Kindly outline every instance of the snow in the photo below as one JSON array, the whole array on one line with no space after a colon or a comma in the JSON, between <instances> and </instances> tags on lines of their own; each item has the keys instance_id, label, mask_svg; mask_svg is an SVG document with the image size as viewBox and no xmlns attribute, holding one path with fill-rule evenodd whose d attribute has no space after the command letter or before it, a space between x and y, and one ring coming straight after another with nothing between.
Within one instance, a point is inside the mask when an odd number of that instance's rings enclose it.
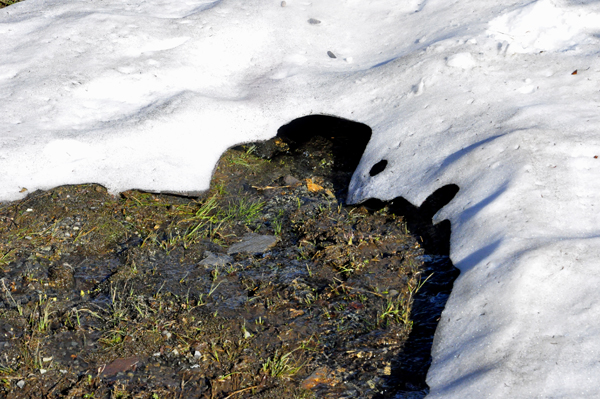
<instances>
[{"instance_id":1,"label":"snow","mask_svg":"<svg viewBox=\"0 0 600 399\"><path fill-rule=\"evenodd\" d=\"M197 192L207 189L215 162L223 150L239 142L270 138L286 122L310 114L330 114L364 123L373 128L373 136L351 182L349 200L356 202L372 197L390 199L400 195L418 206L435 190L449 183L461 187L456 197L434 217L452 221L451 259L461 272L437 329L428 381L431 398L463 398L600 397L600 325L596 322L600 304L600 218L599 214L600 122L600 2L587 0L409 1L360 0L316 1L229 0L170 2L162 0L27 0L0 11L0 200L15 200L36 189L83 182L99 182L115 193L129 188L177 192ZM383 158L389 161L384 171L371 178L369 169Z\"/></svg>"}]
</instances>

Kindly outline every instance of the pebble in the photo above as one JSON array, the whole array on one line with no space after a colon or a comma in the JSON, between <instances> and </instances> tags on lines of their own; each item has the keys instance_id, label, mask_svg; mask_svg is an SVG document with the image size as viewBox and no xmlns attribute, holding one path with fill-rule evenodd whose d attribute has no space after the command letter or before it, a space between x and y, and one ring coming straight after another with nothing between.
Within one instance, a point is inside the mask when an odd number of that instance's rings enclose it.
<instances>
[{"instance_id":1,"label":"pebble","mask_svg":"<svg viewBox=\"0 0 600 399\"><path fill-rule=\"evenodd\" d=\"M309 24L316 25L320 24L321 22L320 20L312 18L311 17L308 21Z\"/></svg>"},{"instance_id":2,"label":"pebble","mask_svg":"<svg viewBox=\"0 0 600 399\"><path fill-rule=\"evenodd\" d=\"M299 185L301 183L300 180L290 175L286 175L288 176L285 176L284 181L286 185L293 186Z\"/></svg>"},{"instance_id":3,"label":"pebble","mask_svg":"<svg viewBox=\"0 0 600 399\"><path fill-rule=\"evenodd\" d=\"M337 58L336 56L333 52L329 51L327 51L327 54L329 57L334 59Z\"/></svg>"},{"instance_id":4,"label":"pebble","mask_svg":"<svg viewBox=\"0 0 600 399\"><path fill-rule=\"evenodd\" d=\"M279 238L271 235L267 235L249 234L243 237L241 242L234 244L228 249L227 254L229 255L241 253L254 254L261 254L265 252L276 244Z\"/></svg>"},{"instance_id":5,"label":"pebble","mask_svg":"<svg viewBox=\"0 0 600 399\"><path fill-rule=\"evenodd\" d=\"M286 7L287 4L286 1L282 1L281 3L281 7Z\"/></svg>"},{"instance_id":6,"label":"pebble","mask_svg":"<svg viewBox=\"0 0 600 399\"><path fill-rule=\"evenodd\" d=\"M103 377L108 377L116 375L124 375L128 371L132 369L135 370L136 366L140 363L141 359L136 356L125 358L120 358L116 359L109 364L105 365L101 372Z\"/></svg>"},{"instance_id":7,"label":"pebble","mask_svg":"<svg viewBox=\"0 0 600 399\"><path fill-rule=\"evenodd\" d=\"M216 254L209 251L205 251L206 258L199 262L199 265L203 265L207 268L218 266L224 266L233 262L233 258L227 255L223 254Z\"/></svg>"},{"instance_id":8,"label":"pebble","mask_svg":"<svg viewBox=\"0 0 600 399\"><path fill-rule=\"evenodd\" d=\"M23 380L21 380L17 382L17 386L21 389L25 386L25 381Z\"/></svg>"}]
</instances>

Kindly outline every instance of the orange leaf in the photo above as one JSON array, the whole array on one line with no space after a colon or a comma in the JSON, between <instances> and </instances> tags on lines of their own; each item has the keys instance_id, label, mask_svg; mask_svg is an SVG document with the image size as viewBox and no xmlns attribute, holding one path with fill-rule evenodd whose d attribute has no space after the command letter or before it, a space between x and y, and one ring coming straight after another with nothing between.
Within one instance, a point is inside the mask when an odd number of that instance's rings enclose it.
<instances>
[{"instance_id":1,"label":"orange leaf","mask_svg":"<svg viewBox=\"0 0 600 399\"><path fill-rule=\"evenodd\" d=\"M306 181L308 190L311 192L318 192L324 189L323 188L323 187L317 184L313 183L312 179L308 179L307 177Z\"/></svg>"}]
</instances>

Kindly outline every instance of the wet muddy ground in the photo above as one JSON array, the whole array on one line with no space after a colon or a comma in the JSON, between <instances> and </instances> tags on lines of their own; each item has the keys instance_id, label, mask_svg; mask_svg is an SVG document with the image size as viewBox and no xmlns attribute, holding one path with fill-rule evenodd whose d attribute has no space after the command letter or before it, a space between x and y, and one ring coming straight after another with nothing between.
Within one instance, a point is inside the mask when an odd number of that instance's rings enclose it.
<instances>
[{"instance_id":1,"label":"wet muddy ground","mask_svg":"<svg viewBox=\"0 0 600 399\"><path fill-rule=\"evenodd\" d=\"M354 165L341 160L333 142L318 136L308 142L296 144L279 138L234 148L224 153L215 171L210 191L200 199L130 191L113 198L99 185L62 186L49 191L32 193L24 200L0 205L0 396L14 398L360 398L423 398L427 392L425 381L434 330L457 273L442 250L423 249L423 237L429 227L412 223L410 230L406 219L384 203L345 207L343 199Z\"/></svg>"}]
</instances>

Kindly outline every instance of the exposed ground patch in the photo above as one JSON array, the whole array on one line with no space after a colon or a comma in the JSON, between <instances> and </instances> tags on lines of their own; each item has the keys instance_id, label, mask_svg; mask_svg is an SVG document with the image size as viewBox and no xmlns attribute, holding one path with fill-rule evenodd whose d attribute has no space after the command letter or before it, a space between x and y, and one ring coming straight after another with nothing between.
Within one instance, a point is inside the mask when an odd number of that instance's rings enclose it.
<instances>
[{"instance_id":1,"label":"exposed ground patch","mask_svg":"<svg viewBox=\"0 0 600 399\"><path fill-rule=\"evenodd\" d=\"M210 190L201 200L133 191L112 198L101 185L66 186L29 195L26 199L0 206L0 395L17 398L58 397L84 398L117 397L163 398L168 397L234 398L351 397L422 397L426 392L427 346L451 287L447 256L427 257L420 238L411 234L405 219L385 204L348 207L340 201L359 157L341 158L344 135L315 134L308 140L295 139L288 125L286 134L264 143L247 144L225 152L216 169ZM325 121L347 132L347 121ZM300 128L307 130L315 120L307 120Z\"/></svg>"}]
</instances>

